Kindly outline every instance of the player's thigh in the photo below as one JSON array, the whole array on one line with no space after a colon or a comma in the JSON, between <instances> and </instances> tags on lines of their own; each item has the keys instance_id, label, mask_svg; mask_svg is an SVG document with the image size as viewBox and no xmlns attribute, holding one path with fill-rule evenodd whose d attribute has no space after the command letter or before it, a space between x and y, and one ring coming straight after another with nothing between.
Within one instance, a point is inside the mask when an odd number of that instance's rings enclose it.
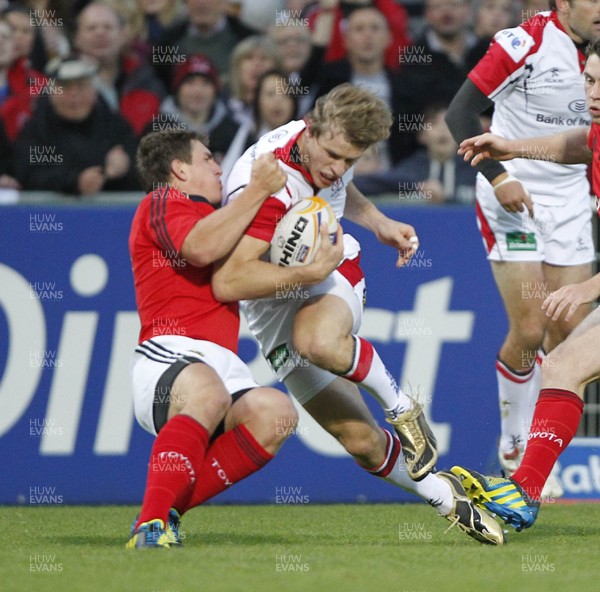
<instances>
[{"instance_id":1,"label":"player's thigh","mask_svg":"<svg viewBox=\"0 0 600 592\"><path fill-rule=\"evenodd\" d=\"M351 333L354 323L352 312L346 301L338 295L324 294L312 298L298 310L294 319L293 334L294 345L305 339L324 341L334 343L339 339Z\"/></svg>"},{"instance_id":2,"label":"player's thigh","mask_svg":"<svg viewBox=\"0 0 600 592\"><path fill-rule=\"evenodd\" d=\"M542 387L559 387L563 386L567 388L575 388L579 385L584 386L600 377L600 358L597 353L600 342L600 309L597 308L578 325L567 339L555 348L547 357L542 367Z\"/></svg>"},{"instance_id":3,"label":"player's thigh","mask_svg":"<svg viewBox=\"0 0 600 592\"><path fill-rule=\"evenodd\" d=\"M188 365L180 372L173 382L171 389L171 397L169 406L168 419L179 413L185 413L195 418L211 433L225 416L231 402L230 395L221 378L213 368L202 362L196 362Z\"/></svg>"},{"instance_id":4,"label":"player's thigh","mask_svg":"<svg viewBox=\"0 0 600 592\"><path fill-rule=\"evenodd\" d=\"M502 262L492 261L491 265L494 278L505 307L508 316L511 329L517 330L521 328L525 331L535 332L536 327L541 334L546 323L546 318L541 309L541 305L549 292L545 280L541 262Z\"/></svg>"}]
</instances>

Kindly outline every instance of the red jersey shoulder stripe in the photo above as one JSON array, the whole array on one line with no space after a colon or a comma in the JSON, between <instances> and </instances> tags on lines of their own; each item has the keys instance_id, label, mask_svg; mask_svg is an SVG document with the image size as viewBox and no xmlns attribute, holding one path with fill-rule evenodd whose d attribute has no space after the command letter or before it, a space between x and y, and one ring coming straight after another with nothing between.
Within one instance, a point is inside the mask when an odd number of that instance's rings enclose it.
<instances>
[{"instance_id":1,"label":"red jersey shoulder stripe","mask_svg":"<svg viewBox=\"0 0 600 592\"><path fill-rule=\"evenodd\" d=\"M173 256L177 251L169 235L165 220L169 189L167 186L158 190L154 190L151 197L150 218L150 223L155 235L157 241L165 251L170 252Z\"/></svg>"}]
</instances>

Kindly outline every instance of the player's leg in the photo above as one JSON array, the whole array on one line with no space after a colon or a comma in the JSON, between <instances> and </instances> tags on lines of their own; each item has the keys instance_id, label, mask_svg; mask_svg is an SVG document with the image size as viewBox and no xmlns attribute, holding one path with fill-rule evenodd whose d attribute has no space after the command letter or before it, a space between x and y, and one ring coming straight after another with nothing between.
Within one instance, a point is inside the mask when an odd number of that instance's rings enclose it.
<instances>
[{"instance_id":1,"label":"player's leg","mask_svg":"<svg viewBox=\"0 0 600 592\"><path fill-rule=\"evenodd\" d=\"M509 331L499 352L496 364L496 369L501 420L501 433L499 445L499 459L504 470L511 474L517 468L524 450L536 394L531 392L531 388L535 383L535 363L537 351L541 347L547 321L541 307L546 294L542 264L538 262L500 262L492 261L491 265L495 281L503 301L509 324Z\"/></svg>"},{"instance_id":2,"label":"player's leg","mask_svg":"<svg viewBox=\"0 0 600 592\"><path fill-rule=\"evenodd\" d=\"M544 263L543 270L548 286L548 292L552 292L565 285L583 282L593 276L592 263L587 263L579 265L559 266ZM557 321L552 321L547 324L544 342L544 348L546 352L550 352L567 337L576 326L591 312L592 308L591 304L584 304L579 306L572 318L567 323L562 315Z\"/></svg>"},{"instance_id":3,"label":"player's leg","mask_svg":"<svg viewBox=\"0 0 600 592\"><path fill-rule=\"evenodd\" d=\"M234 400L224 420L223 431L210 444L196 484L191 495L175 502L175 507L181 513L203 503L261 468L272 459L287 437L293 433L297 422L297 414L288 396L275 388L259 387L241 393L239 397L233 396Z\"/></svg>"},{"instance_id":4,"label":"player's leg","mask_svg":"<svg viewBox=\"0 0 600 592\"><path fill-rule=\"evenodd\" d=\"M452 475L429 473L417 482L410 477L400 449L400 444L397 435L379 427L365 403L356 385L342 378L328 378L323 370L313 367L295 369L286 379L286 385L291 393L298 393L297 398L306 410L321 426L339 441L360 466L372 474L417 495L436 508L439 514L450 520L471 536L484 543L500 544L504 541L501 529L491 517L478 511L468 500L458 481Z\"/></svg>"},{"instance_id":5,"label":"player's leg","mask_svg":"<svg viewBox=\"0 0 600 592\"><path fill-rule=\"evenodd\" d=\"M152 420L158 435L152 447L142 508L135 525L127 548L151 546L172 546L179 542L171 530L167 528L172 507L177 499L192 491L205 456L210 435L225 415L231 403L231 398L222 381L214 369L196 358L189 357L180 359L167 366L156 383L152 411Z\"/></svg>"},{"instance_id":6,"label":"player's leg","mask_svg":"<svg viewBox=\"0 0 600 592\"><path fill-rule=\"evenodd\" d=\"M595 309L571 334L567 339L548 354L547 362L542 369L542 387L535 410L525 454L520 466L510 479L505 479L485 476L461 467L453 467L452 472L461 477L464 486L472 500L498 514L509 524L520 530L531 526L535 522L544 485L557 459L575 435L583 410L583 394L586 385L600 377L600 364L596 352L600 337L600 309Z\"/></svg>"},{"instance_id":7,"label":"player's leg","mask_svg":"<svg viewBox=\"0 0 600 592\"><path fill-rule=\"evenodd\" d=\"M437 456L435 439L425 420L421 406L403 393L371 343L355 334L360 326L364 286L364 280L353 284L337 270L326 282L310 290L311 297L295 314L292 335L294 349L311 363L358 384L375 397L384 410L388 419L394 426L400 438L410 474L415 479L420 479L434 468ZM358 273L362 273L357 265Z\"/></svg>"}]
</instances>

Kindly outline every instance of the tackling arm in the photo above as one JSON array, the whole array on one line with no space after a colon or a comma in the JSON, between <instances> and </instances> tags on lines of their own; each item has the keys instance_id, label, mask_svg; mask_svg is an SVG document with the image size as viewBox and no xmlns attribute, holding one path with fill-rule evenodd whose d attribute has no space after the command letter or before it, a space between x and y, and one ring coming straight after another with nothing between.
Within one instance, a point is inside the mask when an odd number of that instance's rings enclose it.
<instances>
[{"instance_id":1,"label":"tackling arm","mask_svg":"<svg viewBox=\"0 0 600 592\"><path fill-rule=\"evenodd\" d=\"M290 267L278 266L259 258L269 249L269 242L247 235L243 236L229 256L216 265L212 278L212 288L215 298L221 302L226 302L274 296L285 285L311 285L319 283L328 277L336 268L343 256L343 240L341 227L338 227L336 244L331 244L326 226L324 223L320 228L321 237L320 246L312 263L304 266Z\"/></svg>"},{"instance_id":2,"label":"tackling arm","mask_svg":"<svg viewBox=\"0 0 600 592\"><path fill-rule=\"evenodd\" d=\"M273 153L268 153L260 156L254 163L250 182L240 194L238 198L198 221L187 235L181 247L181 255L193 265L201 267L208 265L223 257L235 246L267 197L279 191L285 184L287 176L278 165Z\"/></svg>"}]
</instances>

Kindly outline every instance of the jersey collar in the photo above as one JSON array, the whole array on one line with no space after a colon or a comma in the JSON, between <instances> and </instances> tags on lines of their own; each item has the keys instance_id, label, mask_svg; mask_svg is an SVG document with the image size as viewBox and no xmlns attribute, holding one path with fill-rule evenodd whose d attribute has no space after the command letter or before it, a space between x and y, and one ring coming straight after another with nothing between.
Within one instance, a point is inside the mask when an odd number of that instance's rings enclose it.
<instances>
[{"instance_id":1,"label":"jersey collar","mask_svg":"<svg viewBox=\"0 0 600 592\"><path fill-rule=\"evenodd\" d=\"M297 142L301 135L305 132L306 128L305 127L291 137L289 141L283 146L275 149L274 153L275 157L293 169L299 171L305 179L311 186L315 192L318 190L310 173L302 166L301 159L298 147Z\"/></svg>"}]
</instances>

